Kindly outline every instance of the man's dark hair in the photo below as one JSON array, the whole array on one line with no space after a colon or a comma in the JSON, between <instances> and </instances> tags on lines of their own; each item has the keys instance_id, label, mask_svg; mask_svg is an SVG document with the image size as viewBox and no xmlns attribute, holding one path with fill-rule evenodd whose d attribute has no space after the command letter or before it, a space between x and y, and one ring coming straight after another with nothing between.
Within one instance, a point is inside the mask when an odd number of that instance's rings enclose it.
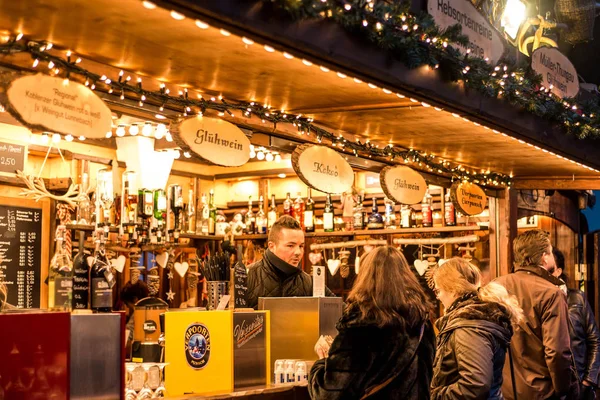
<instances>
[{"instance_id":1,"label":"man's dark hair","mask_svg":"<svg viewBox=\"0 0 600 400\"><path fill-rule=\"evenodd\" d=\"M556 267L561 269L562 271L561 276L560 274L559 279L563 280L566 284L567 282L567 277L565 273L565 259L563 253L559 250L555 248L553 248L553 254L555 259L556 265Z\"/></svg>"},{"instance_id":2,"label":"man's dark hair","mask_svg":"<svg viewBox=\"0 0 600 400\"><path fill-rule=\"evenodd\" d=\"M149 291L148 287L146 283L142 281L138 281L132 285L130 281L124 286L121 292L120 298L123 303L134 303L140 300L149 296Z\"/></svg>"},{"instance_id":3,"label":"man's dark hair","mask_svg":"<svg viewBox=\"0 0 600 400\"><path fill-rule=\"evenodd\" d=\"M294 218L288 215L284 215L277 220L273 225L271 229L268 237L268 241L272 242L277 243L279 239L281 230L283 229L302 230L300 223Z\"/></svg>"}]
</instances>

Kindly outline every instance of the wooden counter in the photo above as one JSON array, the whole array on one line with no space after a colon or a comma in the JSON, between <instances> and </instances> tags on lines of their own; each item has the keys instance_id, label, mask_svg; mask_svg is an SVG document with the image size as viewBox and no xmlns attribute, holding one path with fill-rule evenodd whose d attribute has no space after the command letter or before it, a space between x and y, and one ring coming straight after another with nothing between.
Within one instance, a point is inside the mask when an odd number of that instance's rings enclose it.
<instances>
[{"instance_id":1,"label":"wooden counter","mask_svg":"<svg viewBox=\"0 0 600 400\"><path fill-rule=\"evenodd\" d=\"M299 384L297 385L282 385L263 387L251 388L246 390L229 393L196 395L192 394L188 395L171 397L171 396L166 397L167 400L216 400L229 399L266 400L277 400L281 399L290 400L309 400L310 398L308 391L307 384Z\"/></svg>"}]
</instances>

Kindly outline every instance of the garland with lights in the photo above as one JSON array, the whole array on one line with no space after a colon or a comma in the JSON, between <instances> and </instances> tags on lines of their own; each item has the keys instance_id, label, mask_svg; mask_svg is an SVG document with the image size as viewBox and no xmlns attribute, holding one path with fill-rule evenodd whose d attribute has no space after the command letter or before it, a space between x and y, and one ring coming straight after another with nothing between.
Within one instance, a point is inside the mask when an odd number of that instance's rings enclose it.
<instances>
[{"instance_id":1,"label":"garland with lights","mask_svg":"<svg viewBox=\"0 0 600 400\"><path fill-rule=\"evenodd\" d=\"M463 55L451 44L466 45L469 39L460 33L462 28L458 24L441 31L429 14L417 15L411 14L409 10L409 2L395 2L368 0L262 0L267 4L284 11L296 20L311 19L326 19L334 21L359 38L366 39L387 51L410 68L414 68L425 65L439 70L443 77L452 81L463 81L466 87L472 88L486 96L496 98L503 98L511 104L539 116L564 125L568 133L572 134L579 138L600 137L600 106L597 99L578 105L574 99L561 99L552 94L549 88L541 87L541 77L529 67L521 68L505 63L494 67L485 60L468 54Z\"/></svg>"},{"instance_id":2,"label":"garland with lights","mask_svg":"<svg viewBox=\"0 0 600 400\"><path fill-rule=\"evenodd\" d=\"M391 161L400 160L407 164L413 163L434 173L450 175L455 180L469 181L483 185L498 186L511 185L511 177L497 172L469 170L461 165L452 166L450 162L440 159L431 154L423 153L413 149L404 149L388 145L382 148L369 142L349 141L341 135L337 135L314 124L314 120L301 114L297 115L278 110L273 110L270 106L258 104L254 102L229 102L221 97L206 99L199 93L197 98L192 98L187 89L180 90L177 97L170 95L170 90L162 83L158 91L145 90L139 77L134 84L122 69L117 78L112 79L104 75L99 75L80 67L81 58L75 58L69 50L64 58L49 52L51 44L25 40L20 35L0 46L0 54L13 54L25 52L29 53L33 59L33 67L37 68L42 62L47 63L48 71L56 76L60 75L70 80L73 76L79 76L86 86L93 90L104 90L109 93L120 93L120 99L135 98L142 107L146 102L159 106L162 112L166 107L181 112L184 117L190 115L203 115L208 109L217 111L219 116L227 115L234 117L234 110L244 117L257 116L264 123L268 121L275 126L279 123L289 123L296 127L301 135L315 135L317 141L329 140L340 152L348 152L357 156L374 157Z\"/></svg>"}]
</instances>

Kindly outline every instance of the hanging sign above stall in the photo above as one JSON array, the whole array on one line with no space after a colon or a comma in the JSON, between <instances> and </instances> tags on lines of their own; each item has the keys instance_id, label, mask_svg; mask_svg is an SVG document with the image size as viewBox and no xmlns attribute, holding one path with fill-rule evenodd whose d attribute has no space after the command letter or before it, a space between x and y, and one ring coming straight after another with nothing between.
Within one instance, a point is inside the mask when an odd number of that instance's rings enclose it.
<instances>
[{"instance_id":1,"label":"hanging sign above stall","mask_svg":"<svg viewBox=\"0 0 600 400\"><path fill-rule=\"evenodd\" d=\"M561 98L574 97L579 93L579 84L577 71L569 59L556 48L545 47L541 47L533 52L531 60L532 69L542 76L542 83L546 88L550 88L551 92Z\"/></svg>"},{"instance_id":2,"label":"hanging sign above stall","mask_svg":"<svg viewBox=\"0 0 600 400\"><path fill-rule=\"evenodd\" d=\"M422 175L416 171L406 166L388 166L383 169L380 174L381 187L386 195L393 200L402 204L416 204L422 201L426 191L427 185Z\"/></svg>"},{"instance_id":3,"label":"hanging sign above stall","mask_svg":"<svg viewBox=\"0 0 600 400\"><path fill-rule=\"evenodd\" d=\"M344 157L332 149L324 146L306 145L301 145L296 148L292 155L292 165L294 170L302 181L311 187L322 192L334 194L342 193L350 190L354 182L354 174L351 167Z\"/></svg>"},{"instance_id":4,"label":"hanging sign above stall","mask_svg":"<svg viewBox=\"0 0 600 400\"><path fill-rule=\"evenodd\" d=\"M25 126L31 129L96 139L105 138L107 133L111 131L112 121L110 109L92 90L79 83L41 74L22 76L11 73L4 73L0 79L0 101L9 113Z\"/></svg>"},{"instance_id":5,"label":"hanging sign above stall","mask_svg":"<svg viewBox=\"0 0 600 400\"><path fill-rule=\"evenodd\" d=\"M193 117L184 120L172 127L171 132L178 145L185 149L188 149L197 156L214 164L231 167L236 166L240 166L248 162L250 155L250 142L242 130L235 125L224 120L206 117Z\"/></svg>"},{"instance_id":6,"label":"hanging sign above stall","mask_svg":"<svg viewBox=\"0 0 600 400\"><path fill-rule=\"evenodd\" d=\"M468 182L455 182L451 188L451 197L454 204L461 213L467 215L478 215L484 211L487 203L487 197L482 188L475 184Z\"/></svg>"},{"instance_id":7,"label":"hanging sign above stall","mask_svg":"<svg viewBox=\"0 0 600 400\"><path fill-rule=\"evenodd\" d=\"M468 36L470 42L467 48L452 44L464 53L470 48L470 54L484 59L488 58L490 62L495 65L499 60L505 51L505 45L501 35L468 0L428 0L428 13L433 16L434 20L442 30L454 25L458 24L462 26L462 33Z\"/></svg>"}]
</instances>

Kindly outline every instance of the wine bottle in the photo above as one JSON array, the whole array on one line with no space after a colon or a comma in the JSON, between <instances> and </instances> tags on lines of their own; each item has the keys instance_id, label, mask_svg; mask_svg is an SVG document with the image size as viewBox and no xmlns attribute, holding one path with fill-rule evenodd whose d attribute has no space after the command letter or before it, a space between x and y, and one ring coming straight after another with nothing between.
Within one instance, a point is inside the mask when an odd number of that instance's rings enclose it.
<instances>
[{"instance_id":1,"label":"wine bottle","mask_svg":"<svg viewBox=\"0 0 600 400\"><path fill-rule=\"evenodd\" d=\"M293 210L294 218L297 220L300 225L303 230L304 228L304 213L305 205L304 201L301 196L301 192L299 192L298 191L296 200L294 201Z\"/></svg>"},{"instance_id":2,"label":"wine bottle","mask_svg":"<svg viewBox=\"0 0 600 400\"><path fill-rule=\"evenodd\" d=\"M392 200L387 197L386 196L384 200L385 210L385 217L384 222L385 228L395 228L395 211L394 213L395 204Z\"/></svg>"},{"instance_id":3,"label":"wine bottle","mask_svg":"<svg viewBox=\"0 0 600 400\"><path fill-rule=\"evenodd\" d=\"M403 228L410 228L412 224L412 211L411 207L405 204L401 204L401 221L400 226Z\"/></svg>"},{"instance_id":4,"label":"wine bottle","mask_svg":"<svg viewBox=\"0 0 600 400\"><path fill-rule=\"evenodd\" d=\"M209 231L209 227L210 211L206 196L204 193L201 197L200 213L200 217L198 222L199 228L198 233L202 235L208 235Z\"/></svg>"},{"instance_id":5,"label":"wine bottle","mask_svg":"<svg viewBox=\"0 0 600 400\"><path fill-rule=\"evenodd\" d=\"M81 251L76 254L73 260L73 268L74 272L73 283L73 309L89 309L90 278L90 269L87 261L87 257L90 256L89 252Z\"/></svg>"},{"instance_id":6,"label":"wine bottle","mask_svg":"<svg viewBox=\"0 0 600 400\"><path fill-rule=\"evenodd\" d=\"M364 229L364 216L363 211L362 196L358 195L357 201L354 206L353 211L353 226L354 230L360 230Z\"/></svg>"},{"instance_id":7,"label":"wine bottle","mask_svg":"<svg viewBox=\"0 0 600 400\"><path fill-rule=\"evenodd\" d=\"M211 236L215 234L216 219L216 211L217 211L214 198L214 190L210 188L209 195L209 213L208 228L208 232Z\"/></svg>"},{"instance_id":8,"label":"wine bottle","mask_svg":"<svg viewBox=\"0 0 600 400\"><path fill-rule=\"evenodd\" d=\"M256 220L254 214L252 210L252 197L250 196L249 195L248 208L245 218L245 222L246 228L245 233L248 234L252 234L256 233Z\"/></svg>"},{"instance_id":9,"label":"wine bottle","mask_svg":"<svg viewBox=\"0 0 600 400\"><path fill-rule=\"evenodd\" d=\"M323 227L325 232L333 232L334 230L334 217L333 206L331 200L331 195L327 194L325 206L323 216Z\"/></svg>"},{"instance_id":10,"label":"wine bottle","mask_svg":"<svg viewBox=\"0 0 600 400\"><path fill-rule=\"evenodd\" d=\"M306 232L315 232L314 219L314 201L311 196L311 189L309 186L308 191L308 196L305 204L304 215L304 226Z\"/></svg>"},{"instance_id":11,"label":"wine bottle","mask_svg":"<svg viewBox=\"0 0 600 400\"><path fill-rule=\"evenodd\" d=\"M94 261L91 270L91 303L92 309L96 312L111 312L113 304L113 293L112 288L116 282L110 265L105 253L105 243L107 234L102 230L96 230L96 247L94 253Z\"/></svg>"},{"instance_id":12,"label":"wine bottle","mask_svg":"<svg viewBox=\"0 0 600 400\"><path fill-rule=\"evenodd\" d=\"M56 248L55 253L50 263L49 273L48 288L49 294L48 305L49 309L71 311L72 307L73 273L73 264L64 243L66 228L64 225L58 225L56 232Z\"/></svg>"},{"instance_id":13,"label":"wine bottle","mask_svg":"<svg viewBox=\"0 0 600 400\"><path fill-rule=\"evenodd\" d=\"M181 214L183 210L183 197L182 188L179 184L175 184L170 186L170 206L173 213L174 220L173 229L173 238L178 239L181 228L180 221Z\"/></svg>"},{"instance_id":14,"label":"wine bottle","mask_svg":"<svg viewBox=\"0 0 600 400\"><path fill-rule=\"evenodd\" d=\"M448 226L455 226L456 224L456 213L454 204L451 199L450 195L450 191L448 190L445 195L445 225Z\"/></svg>"},{"instance_id":15,"label":"wine bottle","mask_svg":"<svg viewBox=\"0 0 600 400\"><path fill-rule=\"evenodd\" d=\"M265 215L263 207L264 207L264 200L263 196L259 196L259 209L256 215L256 228L257 234L266 234L267 230L267 219Z\"/></svg>"},{"instance_id":16,"label":"wine bottle","mask_svg":"<svg viewBox=\"0 0 600 400\"><path fill-rule=\"evenodd\" d=\"M421 205L422 211L422 227L433 227L432 200L432 196L430 195L429 188L427 188L426 192Z\"/></svg>"},{"instance_id":17,"label":"wine bottle","mask_svg":"<svg viewBox=\"0 0 600 400\"><path fill-rule=\"evenodd\" d=\"M290 196L290 193L288 192L285 200L283 204L284 215L288 215L293 216L293 203Z\"/></svg>"},{"instance_id":18,"label":"wine bottle","mask_svg":"<svg viewBox=\"0 0 600 400\"><path fill-rule=\"evenodd\" d=\"M195 201L194 196L194 189L189 189L188 193L187 216L187 232L192 234L196 232L196 210L194 205Z\"/></svg>"},{"instance_id":19,"label":"wine bottle","mask_svg":"<svg viewBox=\"0 0 600 400\"><path fill-rule=\"evenodd\" d=\"M163 231L165 226L165 218L167 211L167 199L165 191L162 189L157 189L154 193L154 217L156 221L156 239L158 243L162 242L163 235Z\"/></svg>"},{"instance_id":20,"label":"wine bottle","mask_svg":"<svg viewBox=\"0 0 600 400\"><path fill-rule=\"evenodd\" d=\"M276 202L274 193L273 195L272 193L271 200L271 204L268 212L267 219L267 227L269 231L277 219L278 217Z\"/></svg>"},{"instance_id":21,"label":"wine bottle","mask_svg":"<svg viewBox=\"0 0 600 400\"><path fill-rule=\"evenodd\" d=\"M384 223L383 218L379 212L378 213L378 208L376 199L377 198L373 197L372 202L372 212L368 219L367 228L370 229L381 229L384 227Z\"/></svg>"}]
</instances>

